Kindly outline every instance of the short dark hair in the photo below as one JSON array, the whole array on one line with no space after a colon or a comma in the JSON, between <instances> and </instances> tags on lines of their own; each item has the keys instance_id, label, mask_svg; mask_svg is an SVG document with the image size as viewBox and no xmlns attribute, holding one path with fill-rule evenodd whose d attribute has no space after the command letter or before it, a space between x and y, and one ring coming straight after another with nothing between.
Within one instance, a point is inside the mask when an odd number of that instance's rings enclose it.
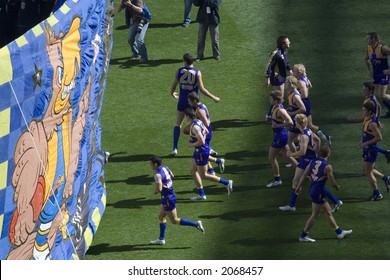
<instances>
[{"instance_id":1,"label":"short dark hair","mask_svg":"<svg viewBox=\"0 0 390 280\"><path fill-rule=\"evenodd\" d=\"M280 48L282 47L285 42L285 40L289 37L286 35L280 35L277 39L277 47Z\"/></svg>"},{"instance_id":2,"label":"short dark hair","mask_svg":"<svg viewBox=\"0 0 390 280\"><path fill-rule=\"evenodd\" d=\"M375 41L379 41L379 34L376 32L371 31L373 32L369 32L365 33L371 38L369 39L375 39Z\"/></svg>"},{"instance_id":3,"label":"short dark hair","mask_svg":"<svg viewBox=\"0 0 390 280\"><path fill-rule=\"evenodd\" d=\"M183 56L183 60L186 64L191 65L193 64L194 60L193 56L191 54L187 53L186 52Z\"/></svg>"},{"instance_id":4,"label":"short dark hair","mask_svg":"<svg viewBox=\"0 0 390 280\"><path fill-rule=\"evenodd\" d=\"M372 114L376 112L376 110L375 105L371 102L367 102L363 104L363 108L364 108L369 112Z\"/></svg>"},{"instance_id":5,"label":"short dark hair","mask_svg":"<svg viewBox=\"0 0 390 280\"><path fill-rule=\"evenodd\" d=\"M195 112L192 107L187 107L184 112L186 116L187 116L192 119L194 119L196 115L195 116Z\"/></svg>"},{"instance_id":6,"label":"short dark hair","mask_svg":"<svg viewBox=\"0 0 390 280\"><path fill-rule=\"evenodd\" d=\"M369 81L365 81L367 82L363 82L363 86L369 90L371 94L372 93L373 93L375 88L373 82Z\"/></svg>"},{"instance_id":7,"label":"short dark hair","mask_svg":"<svg viewBox=\"0 0 390 280\"><path fill-rule=\"evenodd\" d=\"M327 145L323 145L325 146L321 146L318 152L318 154L321 158L325 158L329 156L330 152L330 147Z\"/></svg>"},{"instance_id":8,"label":"short dark hair","mask_svg":"<svg viewBox=\"0 0 390 280\"><path fill-rule=\"evenodd\" d=\"M156 156L152 156L151 158L150 156L150 160L153 164L157 164L157 166L161 166L162 162L162 159L160 157Z\"/></svg>"},{"instance_id":9,"label":"short dark hair","mask_svg":"<svg viewBox=\"0 0 390 280\"><path fill-rule=\"evenodd\" d=\"M191 101L193 102L196 101L194 102L198 102L200 101L200 97L199 96L196 92L193 91L189 93L187 98Z\"/></svg>"}]
</instances>

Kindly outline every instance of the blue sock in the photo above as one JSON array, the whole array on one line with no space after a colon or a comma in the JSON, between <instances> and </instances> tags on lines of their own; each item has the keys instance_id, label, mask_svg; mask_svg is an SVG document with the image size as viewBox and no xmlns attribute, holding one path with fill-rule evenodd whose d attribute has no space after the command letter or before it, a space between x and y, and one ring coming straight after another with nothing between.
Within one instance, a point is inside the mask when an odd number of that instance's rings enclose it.
<instances>
[{"instance_id":1,"label":"blue sock","mask_svg":"<svg viewBox=\"0 0 390 280\"><path fill-rule=\"evenodd\" d=\"M380 195L380 193L378 189L377 189L373 191L373 195L376 197Z\"/></svg>"},{"instance_id":2,"label":"blue sock","mask_svg":"<svg viewBox=\"0 0 390 280\"><path fill-rule=\"evenodd\" d=\"M175 126L174 128L173 139L174 137L173 142L173 149L177 149L178 145L178 143L180 135L180 128L179 126Z\"/></svg>"},{"instance_id":3,"label":"blue sock","mask_svg":"<svg viewBox=\"0 0 390 280\"><path fill-rule=\"evenodd\" d=\"M388 100L382 100L382 102L388 110L389 112L390 110L390 101Z\"/></svg>"},{"instance_id":4,"label":"blue sock","mask_svg":"<svg viewBox=\"0 0 390 280\"><path fill-rule=\"evenodd\" d=\"M219 181L219 183L221 183L226 186L229 184L229 181L225 179L224 179L221 177Z\"/></svg>"},{"instance_id":5,"label":"blue sock","mask_svg":"<svg viewBox=\"0 0 390 280\"><path fill-rule=\"evenodd\" d=\"M160 222L160 235L159 239L162 240L166 239L165 238L165 235L167 224L166 222Z\"/></svg>"},{"instance_id":6,"label":"blue sock","mask_svg":"<svg viewBox=\"0 0 390 280\"><path fill-rule=\"evenodd\" d=\"M308 234L303 230L300 236L302 238L306 237Z\"/></svg>"},{"instance_id":7,"label":"blue sock","mask_svg":"<svg viewBox=\"0 0 390 280\"><path fill-rule=\"evenodd\" d=\"M214 169L215 168L209 168L208 170L208 174L209 173L211 174L215 172Z\"/></svg>"},{"instance_id":8,"label":"blue sock","mask_svg":"<svg viewBox=\"0 0 390 280\"><path fill-rule=\"evenodd\" d=\"M373 149L380 153L385 155L388 154L388 150L386 150L380 147L381 146L374 145L370 147L374 148Z\"/></svg>"},{"instance_id":9,"label":"blue sock","mask_svg":"<svg viewBox=\"0 0 390 280\"><path fill-rule=\"evenodd\" d=\"M190 226L197 227L197 222L185 219L186 218L180 218L180 225L185 226Z\"/></svg>"},{"instance_id":10,"label":"blue sock","mask_svg":"<svg viewBox=\"0 0 390 280\"><path fill-rule=\"evenodd\" d=\"M216 161L217 164L221 163L221 159L219 158L217 158Z\"/></svg>"},{"instance_id":11,"label":"blue sock","mask_svg":"<svg viewBox=\"0 0 390 280\"><path fill-rule=\"evenodd\" d=\"M388 176L389 177L390 176L384 175L382 178L382 179L386 184L387 180L389 180Z\"/></svg>"},{"instance_id":12,"label":"blue sock","mask_svg":"<svg viewBox=\"0 0 390 280\"><path fill-rule=\"evenodd\" d=\"M338 200L337 197L332 193L331 192L328 188L325 187L324 190L325 193L327 198L328 198L335 204L336 204L339 202L339 198Z\"/></svg>"},{"instance_id":13,"label":"blue sock","mask_svg":"<svg viewBox=\"0 0 390 280\"><path fill-rule=\"evenodd\" d=\"M205 193L204 188L199 188L198 191L199 196L205 196Z\"/></svg>"},{"instance_id":14,"label":"blue sock","mask_svg":"<svg viewBox=\"0 0 390 280\"><path fill-rule=\"evenodd\" d=\"M338 234L341 234L342 233L342 229L339 227L334 231Z\"/></svg>"},{"instance_id":15,"label":"blue sock","mask_svg":"<svg viewBox=\"0 0 390 280\"><path fill-rule=\"evenodd\" d=\"M280 181L281 179L281 177L279 176L274 176L274 181Z\"/></svg>"},{"instance_id":16,"label":"blue sock","mask_svg":"<svg viewBox=\"0 0 390 280\"><path fill-rule=\"evenodd\" d=\"M295 193L295 189L292 189L291 192L289 204L290 207L295 207L295 205L297 198L297 194Z\"/></svg>"}]
</instances>

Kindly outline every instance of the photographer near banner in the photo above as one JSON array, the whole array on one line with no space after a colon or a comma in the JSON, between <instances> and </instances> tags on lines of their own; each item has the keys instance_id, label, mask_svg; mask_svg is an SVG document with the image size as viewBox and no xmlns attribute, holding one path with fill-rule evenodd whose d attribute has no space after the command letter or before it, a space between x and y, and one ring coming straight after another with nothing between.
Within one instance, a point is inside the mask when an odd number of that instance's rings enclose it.
<instances>
[{"instance_id":1,"label":"photographer near banner","mask_svg":"<svg viewBox=\"0 0 390 280\"><path fill-rule=\"evenodd\" d=\"M127 9L130 15L130 19L128 37L128 42L131 48L133 54L130 58L130 60L135 60L140 59L140 63L148 63L148 57L146 45L144 40L146 32L148 28L151 18L151 14L145 3L141 0L124 0L117 6L117 12L119 12L123 9Z\"/></svg>"}]
</instances>

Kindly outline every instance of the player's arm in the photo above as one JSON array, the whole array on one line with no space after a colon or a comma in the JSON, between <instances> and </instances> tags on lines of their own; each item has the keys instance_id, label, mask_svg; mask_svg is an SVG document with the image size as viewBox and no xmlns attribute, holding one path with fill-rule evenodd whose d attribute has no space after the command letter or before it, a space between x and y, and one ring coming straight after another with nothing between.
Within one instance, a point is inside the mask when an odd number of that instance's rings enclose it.
<instances>
[{"instance_id":1,"label":"player's arm","mask_svg":"<svg viewBox=\"0 0 390 280\"><path fill-rule=\"evenodd\" d=\"M389 55L390 55L390 48L388 46L384 45L383 45L381 50L382 54L386 56Z\"/></svg>"},{"instance_id":2,"label":"player's arm","mask_svg":"<svg viewBox=\"0 0 390 280\"><path fill-rule=\"evenodd\" d=\"M300 137L299 145L300 149L297 152L291 153L291 157L300 157L305 155L306 153L307 148L309 140L309 137L306 135L302 134Z\"/></svg>"},{"instance_id":3,"label":"player's arm","mask_svg":"<svg viewBox=\"0 0 390 280\"><path fill-rule=\"evenodd\" d=\"M285 127L293 125L293 122L291 118L287 112L286 110L282 109L277 111L277 116L283 119L284 121L284 122L279 124L275 123L273 123L273 128Z\"/></svg>"},{"instance_id":4,"label":"player's arm","mask_svg":"<svg viewBox=\"0 0 390 280\"><path fill-rule=\"evenodd\" d=\"M162 178L160 174L155 174L154 176L155 184L155 188L156 186L154 193L155 194L157 194L161 192L162 190L163 185L162 182Z\"/></svg>"},{"instance_id":5,"label":"player's arm","mask_svg":"<svg viewBox=\"0 0 390 280\"><path fill-rule=\"evenodd\" d=\"M199 110L198 108L196 115L197 118L201 120L203 124L207 127L211 124L210 123L206 115L206 114L205 110Z\"/></svg>"},{"instance_id":6,"label":"player's arm","mask_svg":"<svg viewBox=\"0 0 390 280\"><path fill-rule=\"evenodd\" d=\"M314 133L312 133L312 138L314 142L314 147L316 155L317 154L319 150L319 149L321 146L321 139Z\"/></svg>"},{"instance_id":7,"label":"player's arm","mask_svg":"<svg viewBox=\"0 0 390 280\"><path fill-rule=\"evenodd\" d=\"M298 196L300 194L302 189L302 185L304 181L309 174L310 170L310 164L309 164L304 171L303 175L301 176L299 181L297 185L296 184L295 192Z\"/></svg>"},{"instance_id":8,"label":"player's arm","mask_svg":"<svg viewBox=\"0 0 390 280\"><path fill-rule=\"evenodd\" d=\"M301 98L302 97L294 96L293 99L293 101L298 108L299 109L293 112L289 112L290 117L291 116L294 116L301 113L305 113L306 112L306 108Z\"/></svg>"},{"instance_id":9,"label":"player's arm","mask_svg":"<svg viewBox=\"0 0 390 280\"><path fill-rule=\"evenodd\" d=\"M324 171L327 176L328 180L331 184L336 190L340 190L341 188L336 181L333 174L333 169L331 165L329 164L325 167Z\"/></svg>"},{"instance_id":10,"label":"player's arm","mask_svg":"<svg viewBox=\"0 0 390 280\"><path fill-rule=\"evenodd\" d=\"M365 50L365 55L364 64L368 74L368 76L372 78L373 77L373 73L372 66L369 59L367 47Z\"/></svg>"},{"instance_id":11,"label":"player's arm","mask_svg":"<svg viewBox=\"0 0 390 280\"><path fill-rule=\"evenodd\" d=\"M215 102L219 102L220 100L220 98L216 96L211 93L205 88L202 80L202 76L201 71L198 71L198 86L201 92L206 96L210 98Z\"/></svg>"},{"instance_id":12,"label":"player's arm","mask_svg":"<svg viewBox=\"0 0 390 280\"><path fill-rule=\"evenodd\" d=\"M382 136L380 130L379 131L379 126L375 123L371 122L373 123L370 123L368 128L371 130L371 134L375 137L374 138L368 141L364 142L360 144L360 147L363 148L367 146L373 145L382 140Z\"/></svg>"},{"instance_id":13,"label":"player's arm","mask_svg":"<svg viewBox=\"0 0 390 280\"><path fill-rule=\"evenodd\" d=\"M173 82L171 86L171 96L176 99L180 98L179 97L179 95L176 91L176 88L179 83L179 80L177 79L178 75L178 69L175 74L175 77Z\"/></svg>"},{"instance_id":14,"label":"player's arm","mask_svg":"<svg viewBox=\"0 0 390 280\"><path fill-rule=\"evenodd\" d=\"M309 93L309 89L310 88L312 87L310 81L309 83L309 88L306 86L306 83L300 80L298 80L299 91L302 97L307 98Z\"/></svg>"},{"instance_id":15,"label":"player's arm","mask_svg":"<svg viewBox=\"0 0 390 280\"><path fill-rule=\"evenodd\" d=\"M188 143L188 147L196 147L201 146L205 144L205 137L203 135L199 126L194 126L193 125L191 133L196 137L197 141L192 143L190 140Z\"/></svg>"}]
</instances>

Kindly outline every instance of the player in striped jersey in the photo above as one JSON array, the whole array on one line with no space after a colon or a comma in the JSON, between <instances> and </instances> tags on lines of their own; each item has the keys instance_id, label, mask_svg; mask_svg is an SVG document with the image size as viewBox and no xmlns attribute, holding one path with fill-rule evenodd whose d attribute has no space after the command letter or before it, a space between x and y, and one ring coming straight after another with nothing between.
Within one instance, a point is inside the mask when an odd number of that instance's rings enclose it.
<instances>
[{"instance_id":1,"label":"player in striped jersey","mask_svg":"<svg viewBox=\"0 0 390 280\"><path fill-rule=\"evenodd\" d=\"M337 224L332 214L332 211L328 201L326 199L326 195L325 184L328 178L332 186L338 191L340 188L335 179L333 173L333 168L327 161L330 155L330 148L326 145L321 147L318 153L319 157L312 160L305 170L296 187L296 192L298 196L301 193L302 185L307 176L310 176L311 182L309 193L312 200L312 213L305 226L299 238L299 241L304 242L315 242L316 240L309 237L308 233L316 221L322 209L324 209L328 221L333 230L335 230L338 239L342 239L347 235L352 233L352 230L342 230Z\"/></svg>"},{"instance_id":2,"label":"player in striped jersey","mask_svg":"<svg viewBox=\"0 0 390 280\"><path fill-rule=\"evenodd\" d=\"M206 143L210 148L210 152L208 168L208 173L213 174L214 170L210 162L213 162L217 164L221 173L223 173L225 168L225 160L222 158L216 158L217 153L212 149L210 144L212 137L212 128L210 116L208 108L204 104L200 102L200 98L195 92L191 92L188 96L188 101L191 106L195 111L196 118L202 121L202 123L206 126L208 130L208 134L206 134Z\"/></svg>"},{"instance_id":3,"label":"player in striped jersey","mask_svg":"<svg viewBox=\"0 0 390 280\"><path fill-rule=\"evenodd\" d=\"M367 41L367 46L365 50L365 66L367 70L369 77L372 78L375 86L375 91L378 95L380 101L385 105L388 110L386 114L387 117L390 117L390 95L386 93L389 82L389 73L390 75L388 60L388 55L390 55L390 48L379 41L379 36L377 32L368 32L366 37Z\"/></svg>"},{"instance_id":4,"label":"player in striped jersey","mask_svg":"<svg viewBox=\"0 0 390 280\"><path fill-rule=\"evenodd\" d=\"M159 238L150 242L151 244L156 245L165 245L165 236L167 224L166 219L167 215L172 224L184 226L191 226L203 233L205 232L201 221L194 221L188 220L184 218L178 218L177 214L176 203L176 196L173 189L173 183L172 181L174 176L171 170L167 166L163 166L161 158L154 156L150 157L150 165L151 169L155 171L154 175L154 179L156 187L154 193L157 194L161 193L161 202L159 215L160 225L160 234Z\"/></svg>"},{"instance_id":5,"label":"player in striped jersey","mask_svg":"<svg viewBox=\"0 0 390 280\"><path fill-rule=\"evenodd\" d=\"M363 104L368 103L372 103L375 109L374 116L378 119L378 123L381 128L381 124L379 120L381 115L381 107L379 102L374 94L374 86L373 82L369 81L371 82L364 82L363 85L363 95L364 97ZM376 145L372 148L377 150L377 151L385 156L387 160L387 163L390 163L390 150L387 150L382 148L377 145ZM358 115L350 115L347 119L352 122L361 122L365 119L361 113Z\"/></svg>"},{"instance_id":6,"label":"player in striped jersey","mask_svg":"<svg viewBox=\"0 0 390 280\"><path fill-rule=\"evenodd\" d=\"M320 137L321 140L331 146L332 137L324 133L322 129L318 126L313 124L311 112L311 104L309 98L309 91L312 87L312 82L308 79L305 66L302 64L295 64L293 68L293 74L298 80L297 88L301 95L302 100L305 106L306 111L304 113L308 119L308 128L309 128Z\"/></svg>"},{"instance_id":7,"label":"player in striped jersey","mask_svg":"<svg viewBox=\"0 0 390 280\"><path fill-rule=\"evenodd\" d=\"M209 145L206 142L206 136L208 131L204 124L200 120L196 118L194 110L190 106L185 110L185 114L190 124L190 129L189 133L190 137L190 141L188 143L188 147L194 147L194 152L192 162L191 173L194 179L194 181L198 190L198 195L190 199L193 200L205 200L206 196L201 179L205 179L213 182L217 182L223 184L226 188L228 192L228 196L233 190L233 181L222 178L207 172L208 162L210 151Z\"/></svg>"},{"instance_id":8,"label":"player in striped jersey","mask_svg":"<svg viewBox=\"0 0 390 280\"><path fill-rule=\"evenodd\" d=\"M272 181L265 186L268 188L275 187L282 184L280 173L279 165L277 159L277 157L281 152L294 168L297 164L296 160L292 157L287 155L289 149L287 144L288 142L288 136L287 132L286 127L292 125L293 121L284 108L282 104L283 101L282 92L278 91L273 91L270 95L270 100L273 105L271 112L272 128L274 134L273 141L269 149L269 161L270 161L274 177Z\"/></svg>"},{"instance_id":9,"label":"player in striped jersey","mask_svg":"<svg viewBox=\"0 0 390 280\"><path fill-rule=\"evenodd\" d=\"M177 156L178 143L180 135L180 129L185 115L184 112L185 109L190 106L188 102L188 94L193 91L199 94L199 90L206 96L210 98L215 102L219 102L220 98L216 96L211 93L205 88L203 83L201 71L193 67L194 58L188 53L183 55L184 68L183 66L176 71L174 80L171 87L171 96L178 100L176 115L176 123L173 132L173 147L170 155ZM176 88L179 84L180 88L179 94L176 92Z\"/></svg>"},{"instance_id":10,"label":"player in striped jersey","mask_svg":"<svg viewBox=\"0 0 390 280\"><path fill-rule=\"evenodd\" d=\"M382 199L383 197L378 188L377 183L376 177L381 178L384 182L388 193L390 189L390 176L386 176L379 172L375 165L377 154L376 143L382 140L382 136L380 130L380 126L378 120L375 115L375 107L372 102L368 102L363 104L363 114L364 118L362 132L362 139L359 147L363 150L363 166L364 172L367 177L373 192L369 199L377 201Z\"/></svg>"}]
</instances>

